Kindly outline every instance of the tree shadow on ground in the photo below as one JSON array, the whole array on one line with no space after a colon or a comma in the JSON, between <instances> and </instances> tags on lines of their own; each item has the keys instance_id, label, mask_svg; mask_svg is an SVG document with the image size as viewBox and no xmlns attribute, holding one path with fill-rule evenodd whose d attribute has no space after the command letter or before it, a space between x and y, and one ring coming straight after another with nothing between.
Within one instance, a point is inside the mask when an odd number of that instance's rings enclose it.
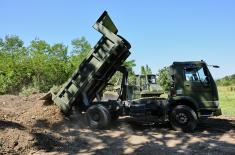
<instances>
[{"instance_id":1,"label":"tree shadow on ground","mask_svg":"<svg viewBox=\"0 0 235 155\"><path fill-rule=\"evenodd\" d=\"M125 150L121 153L142 154L183 154L181 153L188 154L233 154L235 151L235 132L234 134L235 127L235 122L231 120L211 118L201 123L198 128L194 133L185 133L172 130L169 124L151 125L146 126L135 124L137 123L131 123L130 127L132 132L136 139L131 143L129 139L124 138L129 136L125 135L122 135L123 146L121 150ZM229 132L233 134L234 137L226 140L225 134ZM97 151L100 152L104 152L108 150L112 150L112 146ZM139 143L137 139L144 135L143 143Z\"/></svg>"},{"instance_id":2,"label":"tree shadow on ground","mask_svg":"<svg viewBox=\"0 0 235 155\"><path fill-rule=\"evenodd\" d=\"M20 130L25 130L26 128L20 124L15 122L3 120L0 120L0 130L3 130L7 128L16 128Z\"/></svg>"},{"instance_id":3,"label":"tree shadow on ground","mask_svg":"<svg viewBox=\"0 0 235 155\"><path fill-rule=\"evenodd\" d=\"M205 131L207 131L211 133L216 132L221 132L223 133L231 130L235 130L235 120L231 120L218 118L208 118L210 119L202 120L200 123L198 127L198 130L196 130L200 132Z\"/></svg>"}]
</instances>

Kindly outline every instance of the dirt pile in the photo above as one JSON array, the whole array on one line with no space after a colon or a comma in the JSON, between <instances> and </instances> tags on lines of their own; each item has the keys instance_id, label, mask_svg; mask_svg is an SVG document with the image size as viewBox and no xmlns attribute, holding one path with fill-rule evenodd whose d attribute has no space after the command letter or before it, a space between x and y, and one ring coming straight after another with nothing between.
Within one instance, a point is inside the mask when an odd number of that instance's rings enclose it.
<instances>
[{"instance_id":1,"label":"dirt pile","mask_svg":"<svg viewBox=\"0 0 235 155\"><path fill-rule=\"evenodd\" d=\"M104 130L90 130L86 125L85 120L83 115L75 112L69 117L63 116L55 105L45 105L43 101L38 99L44 94L34 94L28 97L24 97L9 95L0 96L0 154L174 154L231 154L235 152L235 117L222 117L209 119L201 124L195 133L183 133L171 130L168 125L161 125L141 126L133 124L126 118L122 118L111 125L110 129Z\"/></svg>"}]
</instances>

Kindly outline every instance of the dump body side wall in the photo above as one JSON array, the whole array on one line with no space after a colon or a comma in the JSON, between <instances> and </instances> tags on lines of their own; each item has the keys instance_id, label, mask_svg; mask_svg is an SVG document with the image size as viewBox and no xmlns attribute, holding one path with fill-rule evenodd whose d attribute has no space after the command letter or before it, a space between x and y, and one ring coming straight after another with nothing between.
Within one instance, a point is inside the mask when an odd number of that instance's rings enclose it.
<instances>
[{"instance_id":1,"label":"dump body side wall","mask_svg":"<svg viewBox=\"0 0 235 155\"><path fill-rule=\"evenodd\" d=\"M104 34L98 42L90 52L87 57L80 65L69 80L66 82L57 94L52 94L52 99L61 109L65 114L71 109L72 105L78 105L82 110L86 110L90 105L96 96L98 96L105 87L108 81L123 63L127 58L130 54L129 50L131 46L125 39L115 33L119 32L118 31L106 12L104 12L93 27L98 31Z\"/></svg>"}]
</instances>

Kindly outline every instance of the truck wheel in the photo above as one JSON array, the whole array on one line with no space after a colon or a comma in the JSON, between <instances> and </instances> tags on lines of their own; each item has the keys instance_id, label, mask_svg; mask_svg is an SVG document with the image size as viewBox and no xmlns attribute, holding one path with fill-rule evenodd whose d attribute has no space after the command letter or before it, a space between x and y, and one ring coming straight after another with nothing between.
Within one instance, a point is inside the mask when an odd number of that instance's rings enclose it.
<instances>
[{"instance_id":1,"label":"truck wheel","mask_svg":"<svg viewBox=\"0 0 235 155\"><path fill-rule=\"evenodd\" d=\"M88 124L91 128L98 129L103 129L107 127L108 127L109 124L111 119L109 111L103 106L101 105L94 105L89 108L88 109L86 113L86 117Z\"/></svg>"},{"instance_id":2,"label":"truck wheel","mask_svg":"<svg viewBox=\"0 0 235 155\"><path fill-rule=\"evenodd\" d=\"M182 131L186 132L190 132L194 131L197 125L197 120L198 122L197 116L194 110L191 108L185 105L177 105L172 111L170 115L170 122L173 128L173 129Z\"/></svg>"}]
</instances>

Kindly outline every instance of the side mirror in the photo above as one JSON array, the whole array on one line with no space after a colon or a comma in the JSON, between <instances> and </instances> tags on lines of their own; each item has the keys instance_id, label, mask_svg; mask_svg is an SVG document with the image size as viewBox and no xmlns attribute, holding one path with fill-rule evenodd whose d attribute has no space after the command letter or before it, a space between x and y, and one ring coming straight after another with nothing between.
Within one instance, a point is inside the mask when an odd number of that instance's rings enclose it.
<instances>
[{"instance_id":1,"label":"side mirror","mask_svg":"<svg viewBox=\"0 0 235 155\"><path fill-rule=\"evenodd\" d=\"M207 65L207 66L215 68L220 68L220 66L216 65Z\"/></svg>"},{"instance_id":2,"label":"side mirror","mask_svg":"<svg viewBox=\"0 0 235 155\"><path fill-rule=\"evenodd\" d=\"M219 68L221 67L217 65L213 65L213 68Z\"/></svg>"}]
</instances>

